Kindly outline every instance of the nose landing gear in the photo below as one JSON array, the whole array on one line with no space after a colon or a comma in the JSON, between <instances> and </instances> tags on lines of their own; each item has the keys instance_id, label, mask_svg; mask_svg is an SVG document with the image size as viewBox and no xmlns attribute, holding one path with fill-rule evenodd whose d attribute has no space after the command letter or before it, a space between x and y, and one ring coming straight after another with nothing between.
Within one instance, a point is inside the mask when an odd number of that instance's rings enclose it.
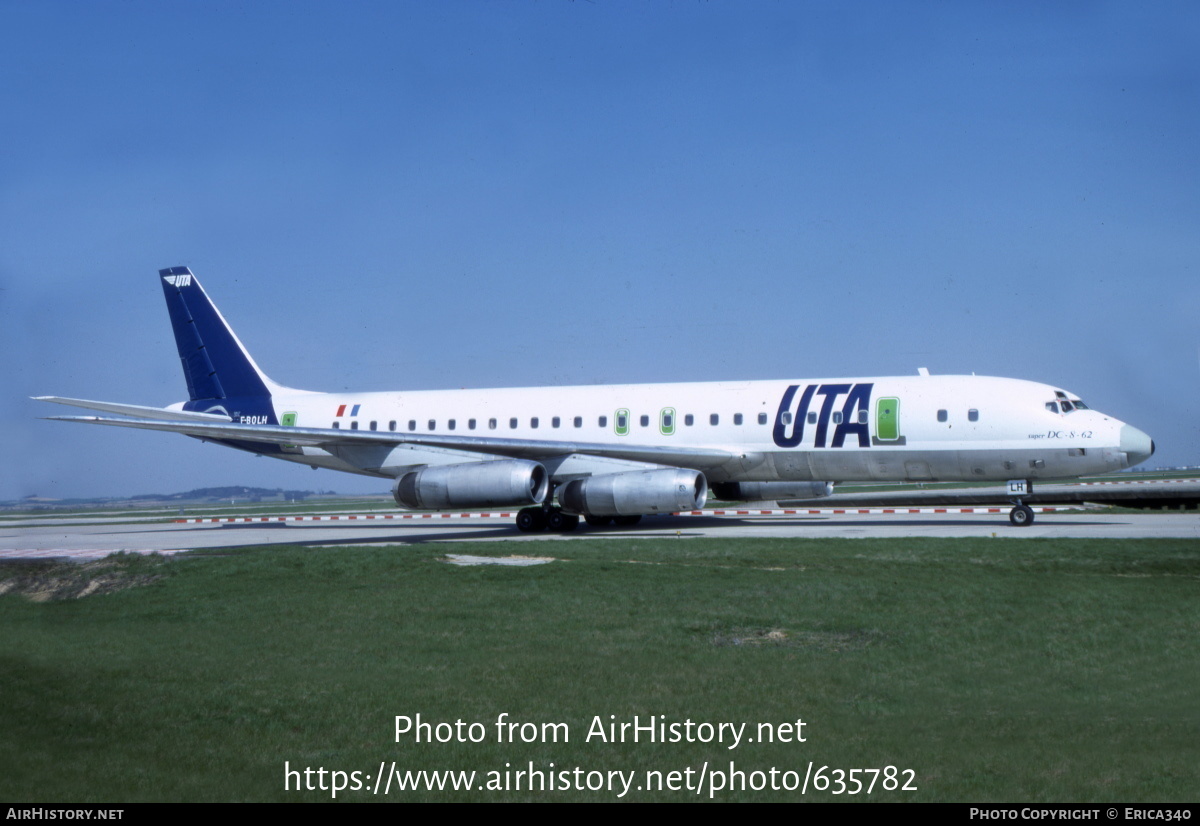
<instances>
[{"instance_id":1,"label":"nose landing gear","mask_svg":"<svg viewBox=\"0 0 1200 826\"><path fill-rule=\"evenodd\" d=\"M1031 508L1026 505L1018 503L1010 512L1009 517L1010 521L1014 526L1023 527L1030 525L1034 522L1034 513Z\"/></svg>"},{"instance_id":2,"label":"nose landing gear","mask_svg":"<svg viewBox=\"0 0 1200 826\"><path fill-rule=\"evenodd\" d=\"M1026 527L1034 523L1034 513L1032 509L1023 503L1022 499L1032 493L1032 482L1028 480L1009 480L1008 485L1010 500L1014 506L1009 515L1010 523L1018 527Z\"/></svg>"}]
</instances>

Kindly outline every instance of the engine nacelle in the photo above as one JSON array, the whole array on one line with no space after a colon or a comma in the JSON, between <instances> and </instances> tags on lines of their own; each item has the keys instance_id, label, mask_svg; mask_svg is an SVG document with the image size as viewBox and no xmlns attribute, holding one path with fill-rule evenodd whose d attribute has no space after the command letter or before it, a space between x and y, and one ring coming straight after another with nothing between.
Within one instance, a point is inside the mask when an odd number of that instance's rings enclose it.
<instances>
[{"instance_id":1,"label":"engine nacelle","mask_svg":"<svg viewBox=\"0 0 1200 826\"><path fill-rule=\"evenodd\" d=\"M393 486L393 497L399 505L414 509L433 509L531 505L543 503L548 489L548 475L544 466L536 462L513 459L426 467L400 476Z\"/></svg>"},{"instance_id":2,"label":"engine nacelle","mask_svg":"<svg viewBox=\"0 0 1200 826\"><path fill-rule=\"evenodd\" d=\"M787 482L782 480L771 482L731 482L715 484L712 491L718 499L728 501L761 501L789 499L814 499L829 496L833 491L833 483L806 481Z\"/></svg>"},{"instance_id":3,"label":"engine nacelle","mask_svg":"<svg viewBox=\"0 0 1200 826\"><path fill-rule=\"evenodd\" d=\"M701 472L685 469L666 468L601 475L570 481L558 489L559 504L570 513L605 516L638 515L692 510L703 508L707 495L707 480Z\"/></svg>"}]
</instances>

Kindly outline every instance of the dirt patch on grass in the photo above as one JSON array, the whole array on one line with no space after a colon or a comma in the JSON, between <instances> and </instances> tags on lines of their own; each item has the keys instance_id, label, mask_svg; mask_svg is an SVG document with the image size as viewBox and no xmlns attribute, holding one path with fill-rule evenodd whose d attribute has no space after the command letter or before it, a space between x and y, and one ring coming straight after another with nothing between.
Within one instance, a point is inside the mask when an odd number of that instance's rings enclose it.
<instances>
[{"instance_id":1,"label":"dirt patch on grass","mask_svg":"<svg viewBox=\"0 0 1200 826\"><path fill-rule=\"evenodd\" d=\"M823 632L784 629L780 628L735 628L713 634L712 643L717 646L744 646L800 648L835 652L857 650L865 648L878 640L881 635L875 631Z\"/></svg>"},{"instance_id":2,"label":"dirt patch on grass","mask_svg":"<svg viewBox=\"0 0 1200 826\"><path fill-rule=\"evenodd\" d=\"M500 565L524 567L549 563L556 560L552 557L540 557L521 555L511 555L503 557L490 557L459 554L448 554L441 561L460 566Z\"/></svg>"},{"instance_id":3,"label":"dirt patch on grass","mask_svg":"<svg viewBox=\"0 0 1200 826\"><path fill-rule=\"evenodd\" d=\"M0 565L0 594L20 594L36 602L43 602L81 598L112 593L130 588L148 585L164 577L163 558L157 555L114 554L102 559L80 564L55 560L7 561Z\"/></svg>"}]
</instances>

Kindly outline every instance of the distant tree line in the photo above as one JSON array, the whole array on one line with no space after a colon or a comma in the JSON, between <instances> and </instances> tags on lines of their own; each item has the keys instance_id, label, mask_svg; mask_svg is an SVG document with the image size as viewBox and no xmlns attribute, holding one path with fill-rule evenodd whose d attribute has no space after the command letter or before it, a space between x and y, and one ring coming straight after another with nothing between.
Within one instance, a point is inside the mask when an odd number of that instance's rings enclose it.
<instances>
[{"instance_id":1,"label":"distant tree line","mask_svg":"<svg viewBox=\"0 0 1200 826\"><path fill-rule=\"evenodd\" d=\"M167 494L145 494L128 498L146 501L175 501L209 499L237 499L255 501L266 499L303 500L310 496L319 495L311 491L273 489L239 486L201 488L181 493Z\"/></svg>"}]
</instances>

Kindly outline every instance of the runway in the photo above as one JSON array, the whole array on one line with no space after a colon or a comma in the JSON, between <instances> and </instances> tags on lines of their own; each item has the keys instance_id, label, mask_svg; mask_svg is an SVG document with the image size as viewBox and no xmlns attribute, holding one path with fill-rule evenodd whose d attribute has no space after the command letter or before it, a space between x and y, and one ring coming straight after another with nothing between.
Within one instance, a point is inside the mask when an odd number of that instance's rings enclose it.
<instances>
[{"instance_id":1,"label":"runway","mask_svg":"<svg viewBox=\"0 0 1200 826\"><path fill-rule=\"evenodd\" d=\"M773 512L769 514L728 511L718 514L647 517L634 527L593 529L583 525L572 533L519 533L509 515L439 514L432 518L388 519L386 514L328 517L265 521L273 517L255 517L253 521L147 522L97 518L89 524L48 519L6 522L0 528L0 559L60 558L93 559L115 552L160 553L286 545L305 546L404 545L443 542L511 541L516 542L569 541L637 536L648 538L871 538L957 537L1044 538L1155 538L1200 539L1200 515L1195 512L1168 513L1040 512L1033 526L1018 528L1009 524L1006 513L944 512L924 507L913 513L864 508L864 513L808 512Z\"/></svg>"}]
</instances>

